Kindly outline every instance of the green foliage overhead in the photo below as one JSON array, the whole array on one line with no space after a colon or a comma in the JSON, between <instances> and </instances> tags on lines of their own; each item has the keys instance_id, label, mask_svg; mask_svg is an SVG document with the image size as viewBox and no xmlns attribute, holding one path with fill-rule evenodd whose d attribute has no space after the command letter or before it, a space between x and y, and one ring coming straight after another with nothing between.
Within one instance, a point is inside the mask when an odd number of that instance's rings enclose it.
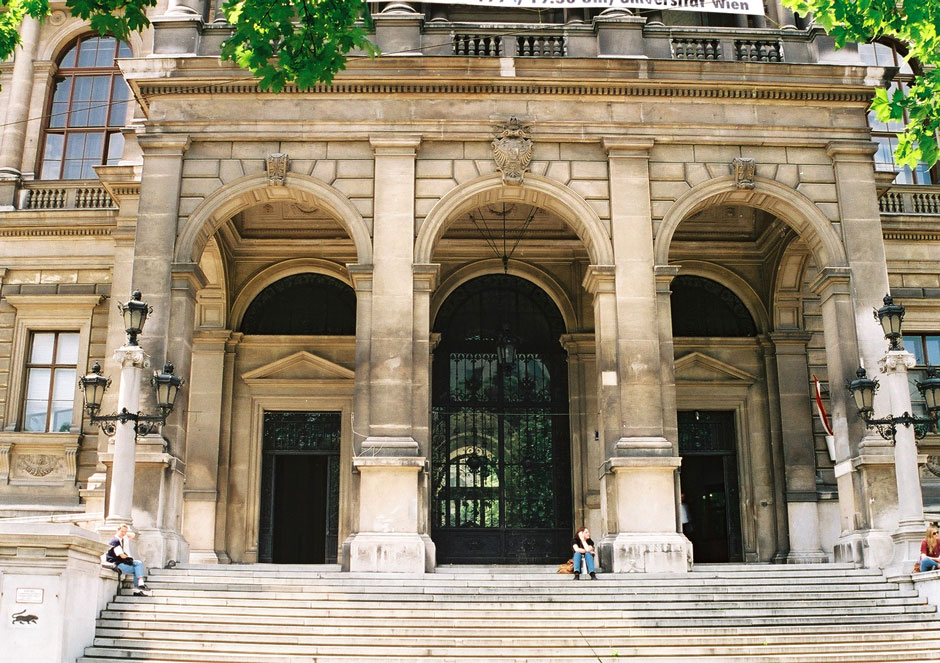
<instances>
[{"instance_id":1,"label":"green foliage overhead","mask_svg":"<svg viewBox=\"0 0 940 663\"><path fill-rule=\"evenodd\" d=\"M358 49L372 55L378 52L367 39L365 23L370 17L366 2L359 0L227 0L222 8L229 23L235 27L235 33L222 45L222 57L232 61L259 77L261 90L279 91L290 82L305 90L320 82L329 83L337 72L344 68L347 52Z\"/></svg>"},{"instance_id":2,"label":"green foliage overhead","mask_svg":"<svg viewBox=\"0 0 940 663\"><path fill-rule=\"evenodd\" d=\"M378 51L366 38L370 16L367 4L362 0L226 0L223 10L228 21L234 28L234 34L223 44L221 56L250 71L259 78L261 89L276 91L291 83L306 89L318 83L330 83L337 72L344 68L347 54L356 49L372 56ZM145 12L157 4L157 0L66 0L66 6L72 15L87 21L95 32L124 39L133 31L143 30L150 25ZM19 25L27 15L42 21L50 12L48 0L0 0L0 61L8 59L20 42Z\"/></svg>"},{"instance_id":3,"label":"green foliage overhead","mask_svg":"<svg viewBox=\"0 0 940 663\"><path fill-rule=\"evenodd\" d=\"M897 163L914 168L921 160L931 166L938 161L937 133L940 128L940 22L940 0L783 0L785 5L803 16L811 12L816 23L834 38L837 48L851 42L863 43L885 39L898 45L901 53L907 48L907 56L914 67L915 76L906 94L899 89L890 95L886 89L877 89L872 109L881 121L903 121L906 111L909 121L900 137L895 156Z\"/></svg>"}]
</instances>

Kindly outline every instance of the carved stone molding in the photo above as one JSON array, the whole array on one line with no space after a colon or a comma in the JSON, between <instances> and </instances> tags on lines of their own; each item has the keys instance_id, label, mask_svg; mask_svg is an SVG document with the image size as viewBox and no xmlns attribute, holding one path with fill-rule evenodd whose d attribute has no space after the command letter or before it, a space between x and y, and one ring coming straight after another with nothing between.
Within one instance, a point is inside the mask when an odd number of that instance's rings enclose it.
<instances>
[{"instance_id":1,"label":"carved stone molding","mask_svg":"<svg viewBox=\"0 0 940 663\"><path fill-rule=\"evenodd\" d=\"M16 469L17 472L23 472L28 475L35 478L44 478L59 470L61 466L63 458L54 456L49 454L26 454L17 456Z\"/></svg>"},{"instance_id":2,"label":"carved stone molding","mask_svg":"<svg viewBox=\"0 0 940 663\"><path fill-rule=\"evenodd\" d=\"M507 185L521 185L532 158L533 148L530 131L531 127L525 126L515 117L511 117L508 123L499 128L494 139L491 144L494 158L498 168L503 175L503 183Z\"/></svg>"},{"instance_id":3,"label":"carved stone molding","mask_svg":"<svg viewBox=\"0 0 940 663\"><path fill-rule=\"evenodd\" d=\"M289 156L285 153L273 153L266 156L266 171L268 184L272 186L284 186L289 163Z\"/></svg>"},{"instance_id":4,"label":"carved stone molding","mask_svg":"<svg viewBox=\"0 0 940 663\"><path fill-rule=\"evenodd\" d=\"M737 188L742 189L754 189L754 179L756 172L756 163L754 158L734 158L731 164Z\"/></svg>"},{"instance_id":5,"label":"carved stone molding","mask_svg":"<svg viewBox=\"0 0 940 663\"><path fill-rule=\"evenodd\" d=\"M0 446L0 485L8 483L10 468L10 452L13 444L3 443Z\"/></svg>"},{"instance_id":6,"label":"carved stone molding","mask_svg":"<svg viewBox=\"0 0 940 663\"><path fill-rule=\"evenodd\" d=\"M878 360L879 365L882 373L897 371L900 365L909 370L915 367L916 360L913 354L905 351L891 351L884 357Z\"/></svg>"}]
</instances>

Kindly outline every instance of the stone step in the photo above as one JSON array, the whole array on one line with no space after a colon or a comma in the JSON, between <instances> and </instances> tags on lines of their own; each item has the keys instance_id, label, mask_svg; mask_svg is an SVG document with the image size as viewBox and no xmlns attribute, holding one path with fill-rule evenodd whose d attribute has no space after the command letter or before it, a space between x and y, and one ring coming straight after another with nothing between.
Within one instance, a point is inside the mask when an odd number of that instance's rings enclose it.
<instances>
[{"instance_id":1,"label":"stone step","mask_svg":"<svg viewBox=\"0 0 940 663\"><path fill-rule=\"evenodd\" d=\"M420 658L432 660L436 663L451 661L463 663L489 661L504 663L528 662L533 663L566 662L619 663L625 660L687 663L693 655L699 661L746 663L785 663L864 662L913 661L924 660L932 651L927 647L896 648L889 651L820 651L815 648L798 652L725 652L707 648L700 651L682 651L681 646L652 652L628 646L606 651L584 645L577 648L516 651L517 648L429 647L406 650L395 648L366 652L354 651L344 648L310 648L297 651L280 651L276 654L252 653L249 660L253 663L297 663L301 661L321 663L328 661L402 663L408 661L412 663ZM106 647L91 646L77 663L97 663L96 657L125 660L183 663L193 662L216 663L235 661L242 663L246 661L244 652L206 652L160 648Z\"/></svg>"}]
</instances>

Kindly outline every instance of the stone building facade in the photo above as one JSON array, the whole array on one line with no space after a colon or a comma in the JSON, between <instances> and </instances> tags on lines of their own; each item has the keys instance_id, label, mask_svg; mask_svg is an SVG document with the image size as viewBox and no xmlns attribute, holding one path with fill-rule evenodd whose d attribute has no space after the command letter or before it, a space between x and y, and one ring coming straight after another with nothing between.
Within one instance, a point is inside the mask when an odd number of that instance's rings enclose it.
<instances>
[{"instance_id":1,"label":"stone building facade","mask_svg":"<svg viewBox=\"0 0 940 663\"><path fill-rule=\"evenodd\" d=\"M122 46L93 39L80 21L57 9L42 27L27 20L17 57L2 66L0 174L0 510L4 516L67 514L101 528L104 515L131 516L148 562L337 562L354 571L431 571L438 563L550 561L563 557L574 526L589 525L608 570L680 571L699 561L820 562L835 559L888 567L921 498L930 514L940 510L932 434L919 444L912 495L898 494L894 446L863 427L843 386L861 361L872 373L888 347L872 314L888 291L907 307L907 344L919 370L940 352L939 192L924 169L919 184L893 184L896 172L877 167L867 111L873 89L898 73L872 46L835 51L828 37L771 1L766 18L676 12L475 10L465 6L376 3L373 38L385 55L353 58L331 86L263 94L249 75L217 57L229 27L205 0L174 0L154 12L153 28ZM125 335L118 306L136 288L153 309L139 342L155 367L170 359L188 381L165 427L137 439L132 514L112 513L113 444L82 412L81 392L59 387L100 363L117 384ZM819 377L835 432L831 454L813 408L812 376ZM130 93L80 97L83 76L125 79ZM75 120L98 106L124 111L120 120ZM682 494L693 519L686 538L679 517ZM91 125L106 146L89 157ZM116 383L104 408L116 407Z\"/></svg>"}]
</instances>

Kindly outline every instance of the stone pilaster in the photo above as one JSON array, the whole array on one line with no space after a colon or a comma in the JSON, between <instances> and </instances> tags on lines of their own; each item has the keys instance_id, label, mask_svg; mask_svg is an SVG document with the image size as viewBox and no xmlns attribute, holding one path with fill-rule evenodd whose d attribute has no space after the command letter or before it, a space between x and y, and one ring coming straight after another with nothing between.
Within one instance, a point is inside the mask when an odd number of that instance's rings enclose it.
<instances>
[{"instance_id":1,"label":"stone pilaster","mask_svg":"<svg viewBox=\"0 0 940 663\"><path fill-rule=\"evenodd\" d=\"M154 30L154 54L163 54L172 55L189 54L196 55L199 51L200 39L205 19L208 14L207 0L169 0L165 14L152 19Z\"/></svg>"},{"instance_id":2,"label":"stone pilaster","mask_svg":"<svg viewBox=\"0 0 940 663\"><path fill-rule=\"evenodd\" d=\"M195 563L216 563L220 561L216 550L221 547L216 544L216 505L219 495L218 487L221 428L220 414L223 410L224 376L226 345L232 333L228 330L206 330L196 334L193 339L191 374L199 378L188 383L189 407L187 426L186 482L183 492L182 532L190 548L189 561Z\"/></svg>"},{"instance_id":3,"label":"stone pilaster","mask_svg":"<svg viewBox=\"0 0 940 663\"><path fill-rule=\"evenodd\" d=\"M815 446L812 422L814 416L807 390L810 379L807 362L806 347L811 335L798 330L774 332L770 337L773 343L779 405L776 411L783 413L780 424L787 513L789 548L786 558L787 563L817 563L829 561L821 547L817 508Z\"/></svg>"},{"instance_id":4,"label":"stone pilaster","mask_svg":"<svg viewBox=\"0 0 940 663\"><path fill-rule=\"evenodd\" d=\"M40 26L38 21L28 16L23 19L19 31L21 42L19 47L15 50L8 102L0 147L0 210L13 209L16 192L16 186L22 174L24 149L34 77L34 60L36 56L39 39Z\"/></svg>"},{"instance_id":5,"label":"stone pilaster","mask_svg":"<svg viewBox=\"0 0 940 663\"><path fill-rule=\"evenodd\" d=\"M849 393L840 386L853 375L858 361L855 327L855 305L852 300L850 269L829 267L822 270L809 287L819 295L822 309L829 383L837 387L830 390L831 419L836 457L835 474L838 485L841 535L834 549L835 560L882 568L893 557L893 545L889 533L895 526L882 510L873 509L874 502L897 504L893 477L890 473L891 455L883 452L884 446L865 448L861 443L865 432Z\"/></svg>"}]
</instances>

